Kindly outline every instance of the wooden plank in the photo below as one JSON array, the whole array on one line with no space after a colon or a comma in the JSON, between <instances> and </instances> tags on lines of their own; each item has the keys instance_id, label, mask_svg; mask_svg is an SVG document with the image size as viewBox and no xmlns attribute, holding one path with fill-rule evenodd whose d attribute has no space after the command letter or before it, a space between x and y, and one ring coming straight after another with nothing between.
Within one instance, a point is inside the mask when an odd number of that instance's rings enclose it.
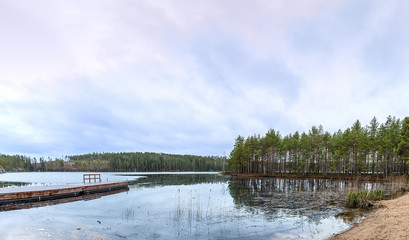
<instances>
[{"instance_id":1,"label":"wooden plank","mask_svg":"<svg viewBox=\"0 0 409 240\"><path fill-rule=\"evenodd\" d=\"M8 211L24 209L54 205L65 203L80 201L87 201L97 199L102 197L105 196L116 194L128 191L127 187L122 189L114 190L107 192L98 193L92 194L88 194L70 197L51 200L38 201L32 202L25 202L23 203L13 202L13 204L0 204L0 212L4 211Z\"/></svg>"},{"instance_id":2,"label":"wooden plank","mask_svg":"<svg viewBox=\"0 0 409 240\"><path fill-rule=\"evenodd\" d=\"M17 201L23 199L36 198L38 197L41 201L41 197L45 197L61 195L74 194L78 193L78 195L83 194L87 194L93 191L108 191L115 190L121 188L127 188L129 183L127 181L123 182L116 182L94 183L78 184L60 185L38 186L21 187L7 188L0 188L0 200L15 200Z\"/></svg>"}]
</instances>

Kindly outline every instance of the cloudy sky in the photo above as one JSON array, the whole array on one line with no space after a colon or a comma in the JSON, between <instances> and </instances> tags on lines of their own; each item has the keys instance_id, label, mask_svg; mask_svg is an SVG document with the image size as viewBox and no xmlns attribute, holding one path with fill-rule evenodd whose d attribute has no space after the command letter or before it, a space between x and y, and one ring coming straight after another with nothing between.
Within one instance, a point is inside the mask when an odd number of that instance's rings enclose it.
<instances>
[{"instance_id":1,"label":"cloudy sky","mask_svg":"<svg viewBox=\"0 0 409 240\"><path fill-rule=\"evenodd\" d=\"M405 1L365 1L287 0L283 1L199 0L162 0L28 1L0 0L0 153L58 157L65 155L93 152L146 151L207 155L229 155L237 135L248 136L256 133L265 134L270 127L284 134L307 131L314 125L322 124L325 130L332 132L350 127L357 118L365 125L375 116L384 123L388 114L402 119L409 114L409 27L409 3Z\"/></svg>"}]
</instances>

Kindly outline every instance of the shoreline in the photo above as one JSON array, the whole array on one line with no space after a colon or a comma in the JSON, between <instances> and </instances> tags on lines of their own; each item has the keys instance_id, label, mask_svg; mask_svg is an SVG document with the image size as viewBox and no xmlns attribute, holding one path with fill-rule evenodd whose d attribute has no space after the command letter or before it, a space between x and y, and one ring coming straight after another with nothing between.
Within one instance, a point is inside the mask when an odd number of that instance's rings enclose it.
<instances>
[{"instance_id":1,"label":"shoreline","mask_svg":"<svg viewBox=\"0 0 409 240\"><path fill-rule=\"evenodd\" d=\"M383 200L379 202L380 208L373 210L361 221L355 224L348 229L342 232L327 238L327 240L372 239L406 239L409 234L409 227L407 223L409 222L409 193L395 199L389 200Z\"/></svg>"},{"instance_id":2,"label":"shoreline","mask_svg":"<svg viewBox=\"0 0 409 240\"><path fill-rule=\"evenodd\" d=\"M321 174L305 174L305 175L289 173L281 174L273 174L275 175L267 174L238 174L229 172L221 173L232 177L245 178L257 178L261 179L268 178L275 178L298 179L321 179L338 180L361 181L371 181L375 182L380 181L385 181L387 182L391 180L396 180L396 178L404 178L405 180L409 180L406 175L394 175L386 177L382 175L363 174L357 175L359 174L329 174L325 175Z\"/></svg>"},{"instance_id":3,"label":"shoreline","mask_svg":"<svg viewBox=\"0 0 409 240\"><path fill-rule=\"evenodd\" d=\"M343 240L382 239L403 239L408 239L409 233L409 203L408 184L408 177L405 175L382 177L384 176L362 175L350 175L327 174L326 176L314 174L303 175L293 174L277 174L273 175L259 174L238 174L226 173L230 176L240 178L276 178L299 179L326 179L335 180L360 181L381 181L385 182L398 181L406 181L405 187L389 196L384 200L376 202L377 207L371 210L358 222L354 224L349 228L341 232L326 238L326 240Z\"/></svg>"}]
</instances>

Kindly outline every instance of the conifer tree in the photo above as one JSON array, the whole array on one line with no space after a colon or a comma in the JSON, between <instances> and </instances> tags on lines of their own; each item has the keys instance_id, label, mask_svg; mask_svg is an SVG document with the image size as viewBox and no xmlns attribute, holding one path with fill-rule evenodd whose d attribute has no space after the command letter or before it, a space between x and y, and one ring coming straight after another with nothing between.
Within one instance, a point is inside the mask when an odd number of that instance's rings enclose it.
<instances>
[{"instance_id":1,"label":"conifer tree","mask_svg":"<svg viewBox=\"0 0 409 240\"><path fill-rule=\"evenodd\" d=\"M407 169L407 165L409 165L409 117L405 117L404 121L403 119L402 128L400 134L400 141L398 147L397 152L400 157L400 161L405 163L405 169Z\"/></svg>"}]
</instances>

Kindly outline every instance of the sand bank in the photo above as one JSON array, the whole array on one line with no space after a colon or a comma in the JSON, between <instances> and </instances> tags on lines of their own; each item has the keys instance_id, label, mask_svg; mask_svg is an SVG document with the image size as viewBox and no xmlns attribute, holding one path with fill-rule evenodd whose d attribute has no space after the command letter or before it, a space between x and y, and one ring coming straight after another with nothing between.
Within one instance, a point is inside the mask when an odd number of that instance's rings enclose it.
<instances>
[{"instance_id":1,"label":"sand bank","mask_svg":"<svg viewBox=\"0 0 409 240\"><path fill-rule=\"evenodd\" d=\"M396 199L380 201L380 203L383 207L373 211L365 219L358 223L348 230L329 239L332 240L346 240L357 239L361 240L366 239L409 239L409 194L406 194Z\"/></svg>"}]
</instances>

